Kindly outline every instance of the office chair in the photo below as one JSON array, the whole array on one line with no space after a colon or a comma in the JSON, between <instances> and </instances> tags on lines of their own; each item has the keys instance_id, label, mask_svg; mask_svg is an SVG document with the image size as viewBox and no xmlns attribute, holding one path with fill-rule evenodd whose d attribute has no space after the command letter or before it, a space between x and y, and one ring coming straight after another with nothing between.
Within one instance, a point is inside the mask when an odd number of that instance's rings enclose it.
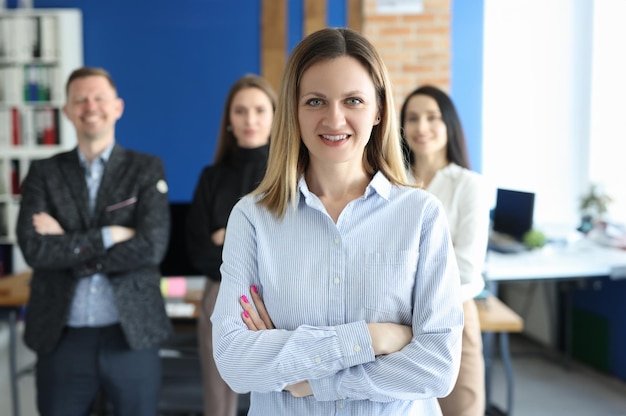
<instances>
[{"instance_id":1,"label":"office chair","mask_svg":"<svg viewBox=\"0 0 626 416\"><path fill-rule=\"evenodd\" d=\"M196 331L176 333L161 346L162 369L162 380L161 393L158 408L160 416L203 416L203 392L201 368ZM249 394L238 395L238 406L237 415L246 416L249 406Z\"/></svg>"},{"instance_id":2,"label":"office chair","mask_svg":"<svg viewBox=\"0 0 626 416\"><path fill-rule=\"evenodd\" d=\"M203 412L203 394L201 366L197 344L197 337L195 331L188 333L176 333L162 344L160 351L162 366L162 379L161 392L158 406L159 416L193 416L201 416Z\"/></svg>"}]
</instances>

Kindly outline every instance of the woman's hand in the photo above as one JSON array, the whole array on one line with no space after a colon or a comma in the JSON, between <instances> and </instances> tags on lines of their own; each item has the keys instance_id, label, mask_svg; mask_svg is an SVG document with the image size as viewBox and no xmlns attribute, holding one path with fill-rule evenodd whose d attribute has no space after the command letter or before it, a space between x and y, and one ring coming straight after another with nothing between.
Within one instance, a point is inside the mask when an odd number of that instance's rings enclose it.
<instances>
[{"instance_id":1,"label":"woman's hand","mask_svg":"<svg viewBox=\"0 0 626 416\"><path fill-rule=\"evenodd\" d=\"M249 302L248 298L244 295L240 298L240 303L244 311L242 314L242 318L248 329L256 331L256 330L275 329L274 325L267 311L258 291L257 287L253 285L250 288L250 293L254 306Z\"/></svg>"},{"instance_id":2,"label":"woman's hand","mask_svg":"<svg viewBox=\"0 0 626 416\"><path fill-rule=\"evenodd\" d=\"M309 383L306 380L301 382L286 386L283 391L289 391L293 397L305 397L313 395L313 392Z\"/></svg>"},{"instance_id":3,"label":"woman's hand","mask_svg":"<svg viewBox=\"0 0 626 416\"><path fill-rule=\"evenodd\" d=\"M267 311L258 291L257 287L253 285L250 289L250 293L254 306L253 306L245 295L241 296L240 303L244 311L242 314L242 319L249 329L254 331L270 329L275 329L274 325ZM286 386L283 390L290 392L293 397L306 397L314 394L308 381L305 380L300 382Z\"/></svg>"}]
</instances>

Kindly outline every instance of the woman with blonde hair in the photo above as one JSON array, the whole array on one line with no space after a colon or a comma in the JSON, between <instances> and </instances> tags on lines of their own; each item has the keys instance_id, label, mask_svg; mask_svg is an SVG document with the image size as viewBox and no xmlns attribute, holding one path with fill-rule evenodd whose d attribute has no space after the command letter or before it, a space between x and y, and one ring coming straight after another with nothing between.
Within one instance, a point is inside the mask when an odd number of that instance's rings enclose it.
<instances>
[{"instance_id":1,"label":"woman with blonde hair","mask_svg":"<svg viewBox=\"0 0 626 416\"><path fill-rule=\"evenodd\" d=\"M249 415L317 415L341 413L356 415L440 415L436 398L450 392L458 370L463 315L459 295L458 272L443 211L437 200L421 189L407 185L389 79L381 58L366 38L348 29L324 29L307 36L291 54L283 76L273 130L267 172L259 187L235 205L228 222L221 271L223 279L213 316L214 354L220 374L236 392L252 392Z\"/></svg>"}]
</instances>

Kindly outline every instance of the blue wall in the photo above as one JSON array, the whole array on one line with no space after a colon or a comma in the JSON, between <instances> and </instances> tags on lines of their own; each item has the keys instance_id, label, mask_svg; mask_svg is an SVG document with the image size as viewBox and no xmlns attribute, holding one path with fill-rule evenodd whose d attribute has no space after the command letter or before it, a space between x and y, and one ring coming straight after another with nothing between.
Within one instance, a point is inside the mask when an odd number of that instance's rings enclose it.
<instances>
[{"instance_id":1,"label":"blue wall","mask_svg":"<svg viewBox=\"0 0 626 416\"><path fill-rule=\"evenodd\" d=\"M459 112L461 118L468 143L469 153L472 169L481 172L482 168L482 104L483 72L483 48L484 0L469 1L452 0L452 30L451 95Z\"/></svg>"},{"instance_id":2,"label":"blue wall","mask_svg":"<svg viewBox=\"0 0 626 416\"><path fill-rule=\"evenodd\" d=\"M36 0L36 7L80 8L83 14L85 65L103 67L110 71L126 104L125 114L118 123L116 137L123 146L159 155L164 160L170 184L170 199L175 202L190 201L201 167L211 162L224 99L231 83L243 73L260 73L260 0L180 0L175 2L159 0L110 0L102 1L54 0Z\"/></svg>"},{"instance_id":3,"label":"blue wall","mask_svg":"<svg viewBox=\"0 0 626 416\"><path fill-rule=\"evenodd\" d=\"M126 104L125 114L118 124L116 134L118 141L125 147L159 155L164 160L170 184L170 198L172 202L187 202L191 199L196 182L202 167L211 163L224 99L232 82L245 73L260 73L260 32L261 0L180 0L175 2L159 0L89 0L36 0L36 7L80 8L83 14L84 46L85 65L103 67L110 71ZM468 138L473 168L480 170L480 125L482 77L482 0L468 5L456 0L453 9L453 37L452 94L461 114ZM302 38L303 0L288 0L287 23L287 54ZM327 0L327 25L344 27L347 17L346 0Z\"/></svg>"}]
</instances>

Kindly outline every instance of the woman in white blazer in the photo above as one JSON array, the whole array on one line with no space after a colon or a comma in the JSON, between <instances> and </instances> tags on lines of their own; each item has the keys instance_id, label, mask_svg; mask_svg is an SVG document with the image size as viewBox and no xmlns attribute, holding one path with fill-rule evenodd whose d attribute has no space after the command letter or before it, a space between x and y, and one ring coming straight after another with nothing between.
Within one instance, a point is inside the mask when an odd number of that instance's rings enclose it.
<instances>
[{"instance_id":1,"label":"woman in white blazer","mask_svg":"<svg viewBox=\"0 0 626 416\"><path fill-rule=\"evenodd\" d=\"M446 211L460 274L465 316L461 365L459 375L452 393L439 401L444 416L483 416L485 411L485 388L481 333L474 297L482 291L484 284L482 274L487 247L489 220L490 199L481 176L470 170L466 141L458 114L450 97L440 89L430 86L424 86L415 90L405 99L401 111L402 140L409 176L441 200Z\"/></svg>"}]
</instances>

